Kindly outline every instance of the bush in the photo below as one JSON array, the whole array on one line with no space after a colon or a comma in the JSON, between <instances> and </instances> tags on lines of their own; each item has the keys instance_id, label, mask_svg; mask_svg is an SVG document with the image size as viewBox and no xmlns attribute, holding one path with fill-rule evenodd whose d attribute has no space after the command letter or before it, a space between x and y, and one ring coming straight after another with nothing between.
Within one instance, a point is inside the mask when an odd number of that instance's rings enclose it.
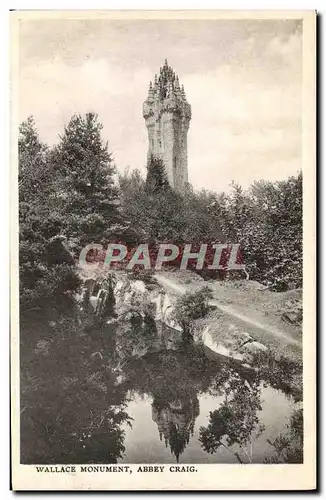
<instances>
[{"instance_id":1,"label":"bush","mask_svg":"<svg viewBox=\"0 0 326 500\"><path fill-rule=\"evenodd\" d=\"M184 332L189 332L191 328L193 321L204 317L208 314L209 310L209 301L212 297L212 291L207 287L205 287L199 291L192 293L186 293L178 299L175 305L175 311L174 309L173 319L183 328Z\"/></svg>"}]
</instances>

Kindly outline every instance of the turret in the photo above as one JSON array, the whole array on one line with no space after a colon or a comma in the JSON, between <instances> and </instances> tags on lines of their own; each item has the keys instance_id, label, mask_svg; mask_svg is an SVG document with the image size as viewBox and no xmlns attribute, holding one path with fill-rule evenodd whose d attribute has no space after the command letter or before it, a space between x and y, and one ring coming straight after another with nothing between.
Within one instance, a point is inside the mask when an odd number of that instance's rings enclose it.
<instances>
[{"instance_id":1,"label":"turret","mask_svg":"<svg viewBox=\"0 0 326 500\"><path fill-rule=\"evenodd\" d=\"M152 101L153 99L154 92L153 91L152 82L150 82L148 94L148 101Z\"/></svg>"},{"instance_id":2,"label":"turret","mask_svg":"<svg viewBox=\"0 0 326 500\"><path fill-rule=\"evenodd\" d=\"M184 90L184 86L182 83L181 91L181 95L183 100L186 101L186 95Z\"/></svg>"}]
</instances>

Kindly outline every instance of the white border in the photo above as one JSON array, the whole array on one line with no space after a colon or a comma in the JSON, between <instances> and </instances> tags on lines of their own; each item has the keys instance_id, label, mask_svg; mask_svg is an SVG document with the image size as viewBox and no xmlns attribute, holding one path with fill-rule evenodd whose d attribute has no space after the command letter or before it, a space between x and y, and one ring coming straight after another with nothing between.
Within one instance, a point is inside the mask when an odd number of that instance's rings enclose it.
<instances>
[{"instance_id":1,"label":"white border","mask_svg":"<svg viewBox=\"0 0 326 500\"><path fill-rule=\"evenodd\" d=\"M310 355L313 356L314 354L314 343L312 343L310 338L305 344L305 354L307 353L310 348ZM68 2L70 1L64 2L58 1L55 5L50 7L54 8L61 8L63 3L65 7L69 6L71 6L73 9L76 2ZM310 134L310 139L305 139L309 141L313 140L314 126L314 121L313 112L310 118L310 123L306 123L309 127L311 134L312 132L312 137ZM311 241L314 241L313 236L314 238L313 229L313 225L309 224L307 225L306 223L305 227L305 231L306 237L309 234L312 239ZM313 295L309 297L306 298L309 300L308 306L313 317L314 303L314 299ZM129 4L129 8L130 8L130 4L131 2L125 2L121 1L117 7L113 7L116 2L111 2L110 4L110 8L125 7L125 3ZM291 469L292 467L296 468L302 466L286 466L287 474L288 479L289 479L292 473L291 474ZM245 477L244 480L243 486L245 487L248 480L253 479L250 474L248 470L246 473L247 479ZM40 5L41 2L33 2L32 8L44 8L44 4ZM26 8L26 5L18 5L17 7L17 4L21 4L24 2L12 2L13 5L14 3L14 8ZM283 8L289 2L274 2L272 6L273 8L277 8L277 4L280 3ZM263 469L261 472L257 471L256 470L255 475L259 473L262 481L265 482L266 478L264 478L265 475ZM108 6L107 2L105 2L106 5L102 7L102 6L104 2L97 2L96 5L97 8L107 8ZM278 468L278 469L277 481L278 485L282 475L279 466L274 466ZM183 6L179 4L184 4L184 2L173 2L173 4L174 9L176 6L180 9ZM301 474L302 473L297 470L295 476L296 482L295 484L299 483L298 482L298 478L300 479ZM233 4L238 4L239 6L239 2L234 2L230 1L228 4L229 9L230 8L236 6ZM313 256L310 251L308 255L306 251L305 258L306 259L311 259ZM302 8L301 5L304 2L296 2L295 8ZM193 7L194 2L189 1L191 2L187 2L187 8L189 8ZM307 284L307 278L309 282L313 281L313 276L309 276L305 278ZM172 2L165 2L164 4L164 8L169 8L169 4L171 4ZM205 8L207 2L201 2L201 7ZM310 48L310 52L308 52L309 56L310 60L313 54L313 53ZM311 98L311 95L309 91L304 99L309 99L309 94ZM147 8L149 3L147 2L142 2L146 4L143 8ZM232 484L232 488L236 487L235 486L234 482L234 478L233 477ZM194 489L200 488L203 488L202 484L198 486ZM81 5L81 2L78 2L78 6L80 9ZM212 7L212 2L209 2L209 5L211 9ZM313 394L312 396L311 403L313 403L314 398ZM266 466L254 466L257 467L261 467L266 468ZM256 8L260 7L260 5L256 5ZM305 405L307 405L307 401L305 399ZM312 209L311 214L313 217L313 211ZM220 471L222 476L223 475L223 471ZM217 7L216 3L213 7ZM307 8L307 6L303 6L303 8ZM107 488L107 484L106 483L105 488L106 489ZM262 487L262 483L258 486ZM133 7L135 7L135 4L133 4ZM252 16L252 12L250 16L251 18ZM309 206L313 207L313 204ZM310 375L312 375L312 372L310 372ZM115 487L117 486L115 482ZM274 484L274 487L278 487L276 486ZM155 4L158 5L158 2ZM243 7L243 4L240 6ZM47 6L49 6L48 4L47 2ZM261 17L265 17L265 14L264 16ZM195 3L198 4L198 2ZM297 11L296 14L297 16ZM311 230L312 227L312 232ZM312 247L313 249L313 244ZM305 396L306 398L306 393Z\"/></svg>"}]
</instances>

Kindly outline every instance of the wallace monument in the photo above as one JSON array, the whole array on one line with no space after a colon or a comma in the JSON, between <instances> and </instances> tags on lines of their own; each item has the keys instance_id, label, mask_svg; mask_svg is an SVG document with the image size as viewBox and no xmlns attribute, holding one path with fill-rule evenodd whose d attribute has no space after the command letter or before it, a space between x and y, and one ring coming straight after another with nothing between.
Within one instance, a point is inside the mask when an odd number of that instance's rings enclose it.
<instances>
[{"instance_id":1,"label":"wallace monument","mask_svg":"<svg viewBox=\"0 0 326 500\"><path fill-rule=\"evenodd\" d=\"M159 78L155 75L154 85L150 81L148 96L143 105L143 114L148 131L149 146L148 147L148 160L152 155L162 159L164 163L167 176L171 187L182 194L188 179L187 154L187 134L191 117L191 107L187 101L183 85L180 88L179 78L165 60L164 66L160 68Z\"/></svg>"}]
</instances>

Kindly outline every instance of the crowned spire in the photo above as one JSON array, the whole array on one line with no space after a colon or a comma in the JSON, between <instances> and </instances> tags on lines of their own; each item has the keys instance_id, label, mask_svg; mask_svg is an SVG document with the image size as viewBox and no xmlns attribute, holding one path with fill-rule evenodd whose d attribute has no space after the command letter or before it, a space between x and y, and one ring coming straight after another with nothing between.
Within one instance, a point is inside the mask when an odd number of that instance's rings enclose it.
<instances>
[{"instance_id":1,"label":"crowned spire","mask_svg":"<svg viewBox=\"0 0 326 500\"><path fill-rule=\"evenodd\" d=\"M179 77L173 70L171 66L170 67L166 58L164 64L164 65L160 67L159 71L154 78L154 83L150 82L148 96L149 101L159 99L157 100L163 101L167 98L171 97L175 97L179 103L187 103L187 100L183 85L180 85Z\"/></svg>"},{"instance_id":2,"label":"crowned spire","mask_svg":"<svg viewBox=\"0 0 326 500\"><path fill-rule=\"evenodd\" d=\"M153 89L152 83L150 80L148 95L148 99L151 100L153 99L153 92L154 94Z\"/></svg>"},{"instance_id":3,"label":"crowned spire","mask_svg":"<svg viewBox=\"0 0 326 500\"><path fill-rule=\"evenodd\" d=\"M180 87L179 83L179 79L177 75L176 78L176 89L179 89Z\"/></svg>"}]
</instances>

